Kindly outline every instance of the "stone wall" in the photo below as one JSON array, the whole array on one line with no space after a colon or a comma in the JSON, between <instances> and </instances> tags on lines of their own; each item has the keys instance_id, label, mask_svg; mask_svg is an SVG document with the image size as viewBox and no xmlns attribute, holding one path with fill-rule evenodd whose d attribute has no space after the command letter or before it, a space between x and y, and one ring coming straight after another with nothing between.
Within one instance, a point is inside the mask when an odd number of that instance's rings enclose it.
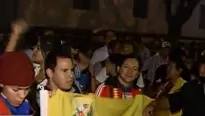
<instances>
[{"instance_id":1,"label":"stone wall","mask_svg":"<svg viewBox=\"0 0 205 116\"><path fill-rule=\"evenodd\" d=\"M23 17L28 21L30 25L38 26L71 27L89 28L91 29L99 27L106 28L111 28L116 30L125 31L130 31L146 33L167 33L167 27L166 22L164 19L164 0L149 0L149 8L148 19L133 18L132 13L133 0L99 0L99 11L87 11L77 10L72 8L72 0L19 0L19 16Z\"/></svg>"}]
</instances>

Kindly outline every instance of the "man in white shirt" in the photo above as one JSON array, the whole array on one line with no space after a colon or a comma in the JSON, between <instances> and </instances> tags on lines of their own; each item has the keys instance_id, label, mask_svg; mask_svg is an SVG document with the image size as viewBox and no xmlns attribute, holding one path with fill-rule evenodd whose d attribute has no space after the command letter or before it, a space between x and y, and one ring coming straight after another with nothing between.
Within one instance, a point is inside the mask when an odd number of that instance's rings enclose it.
<instances>
[{"instance_id":1,"label":"man in white shirt","mask_svg":"<svg viewBox=\"0 0 205 116\"><path fill-rule=\"evenodd\" d=\"M93 65L106 59L106 57L107 59L109 55L108 50L108 45L111 40L115 40L116 38L115 32L111 30L107 30L109 31L105 32L104 39L105 45L102 47L94 51L93 55L90 62L91 64L92 65Z\"/></svg>"},{"instance_id":2,"label":"man in white shirt","mask_svg":"<svg viewBox=\"0 0 205 116\"><path fill-rule=\"evenodd\" d=\"M96 76L100 71L102 67L101 64L101 62L106 60L109 56L109 52L110 52L108 49L109 42L116 39L116 37L115 32L111 30L107 30L105 33L104 38L105 45L102 47L94 51L93 55L90 61L90 66L91 70L90 70L93 76Z\"/></svg>"},{"instance_id":3,"label":"man in white shirt","mask_svg":"<svg viewBox=\"0 0 205 116\"><path fill-rule=\"evenodd\" d=\"M161 48L156 54L145 61L142 69L143 72L147 71L147 80L149 81L149 85L152 86L154 80L156 69L160 66L164 64L167 64L168 58L168 56L170 52L170 48L171 46L169 42L166 41L162 43Z\"/></svg>"}]
</instances>

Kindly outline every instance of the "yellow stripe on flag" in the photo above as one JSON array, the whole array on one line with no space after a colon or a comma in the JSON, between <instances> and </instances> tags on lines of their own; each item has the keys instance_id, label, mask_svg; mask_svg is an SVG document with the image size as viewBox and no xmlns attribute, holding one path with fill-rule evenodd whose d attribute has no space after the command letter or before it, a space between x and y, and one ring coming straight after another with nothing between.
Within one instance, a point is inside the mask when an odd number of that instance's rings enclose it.
<instances>
[{"instance_id":1,"label":"yellow stripe on flag","mask_svg":"<svg viewBox=\"0 0 205 116\"><path fill-rule=\"evenodd\" d=\"M143 112L145 107L153 101L152 99L147 97L143 95L138 95L133 99L122 100L122 99L102 98L96 96L92 94L87 95L71 94L73 93L64 92L60 90L57 90L55 94L48 100L48 116L143 116Z\"/></svg>"}]
</instances>

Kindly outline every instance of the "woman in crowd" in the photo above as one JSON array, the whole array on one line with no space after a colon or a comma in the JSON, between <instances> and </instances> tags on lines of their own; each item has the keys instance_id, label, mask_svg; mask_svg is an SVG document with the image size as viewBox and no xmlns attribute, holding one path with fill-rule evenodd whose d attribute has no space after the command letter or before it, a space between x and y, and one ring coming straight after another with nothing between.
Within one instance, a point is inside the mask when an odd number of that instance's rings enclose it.
<instances>
[{"instance_id":1,"label":"woman in crowd","mask_svg":"<svg viewBox=\"0 0 205 116\"><path fill-rule=\"evenodd\" d=\"M98 87L96 91L96 95L102 97L107 97L124 99L131 98L135 96L136 95L141 93L141 89L136 85L137 80L140 73L140 62L139 58L135 57L134 55L130 54L131 55L121 56L124 57L122 61L120 63L117 68L118 74L116 77L111 77L107 78L105 82Z\"/></svg>"},{"instance_id":2,"label":"woman in crowd","mask_svg":"<svg viewBox=\"0 0 205 116\"><path fill-rule=\"evenodd\" d=\"M172 94L178 91L186 82L181 76L184 76L182 75L185 68L185 66L182 59L181 58L181 57L173 55L172 54L169 58L169 61L167 70L167 74L168 82L165 83L161 86L165 87L169 85L170 85L171 88L168 94ZM157 110L156 115L159 116L181 116L181 111L176 112L172 114L170 113L168 109L160 109L160 107L157 107ZM158 99L157 106L160 106L164 104L163 102L163 98L162 100ZM170 83L172 84L169 84Z\"/></svg>"}]
</instances>

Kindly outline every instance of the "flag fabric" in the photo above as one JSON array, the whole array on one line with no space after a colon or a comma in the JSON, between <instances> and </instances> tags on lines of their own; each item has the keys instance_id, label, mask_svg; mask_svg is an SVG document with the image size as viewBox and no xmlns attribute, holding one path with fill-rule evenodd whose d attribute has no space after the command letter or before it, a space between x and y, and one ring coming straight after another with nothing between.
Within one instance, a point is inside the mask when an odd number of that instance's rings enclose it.
<instances>
[{"instance_id":1,"label":"flag fabric","mask_svg":"<svg viewBox=\"0 0 205 116\"><path fill-rule=\"evenodd\" d=\"M154 100L150 98L143 95L137 95L135 98L131 99L125 99L127 100L120 99L106 98L102 98L98 97L93 94L85 95L76 94L60 91L62 90L57 90L53 96L49 98L48 97L47 116L143 116L143 112L146 107L147 106Z\"/></svg>"}]
</instances>

